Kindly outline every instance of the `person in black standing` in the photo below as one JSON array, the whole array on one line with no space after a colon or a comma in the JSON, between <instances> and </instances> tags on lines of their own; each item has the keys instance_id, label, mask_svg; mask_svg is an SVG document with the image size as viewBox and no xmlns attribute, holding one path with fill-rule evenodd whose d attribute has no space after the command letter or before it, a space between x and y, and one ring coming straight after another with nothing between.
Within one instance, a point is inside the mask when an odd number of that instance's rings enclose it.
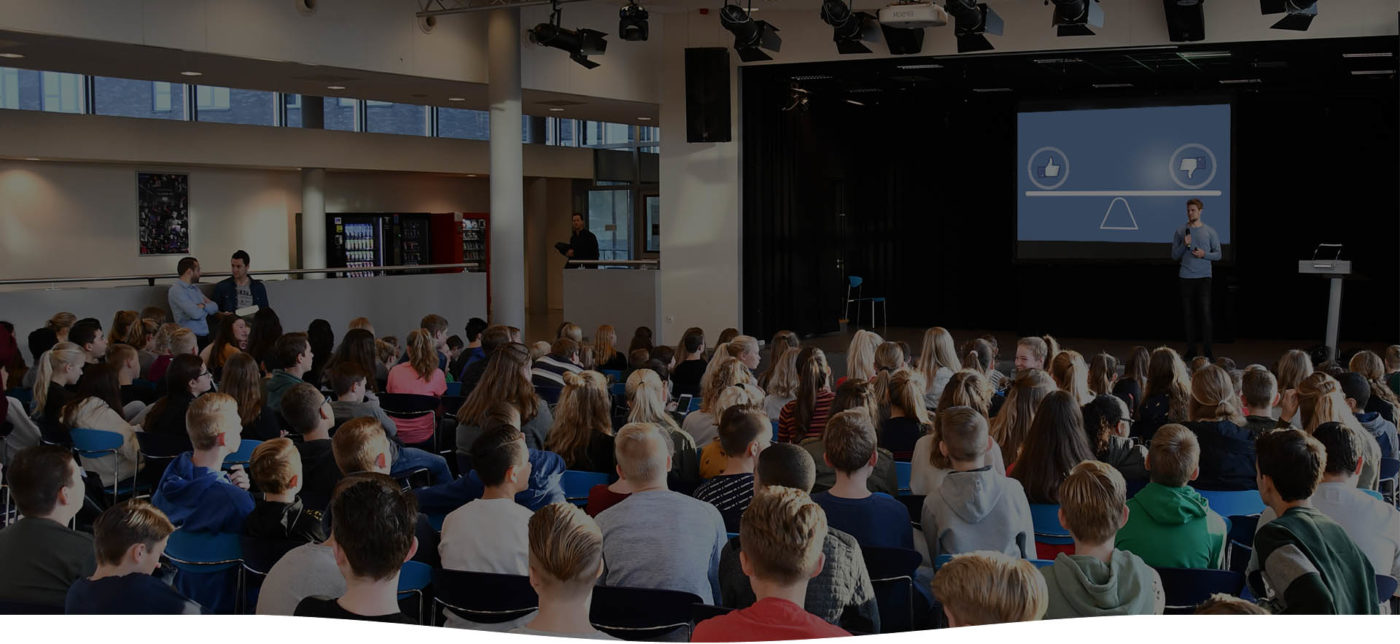
<instances>
[{"instance_id":1,"label":"person in black standing","mask_svg":"<svg viewBox=\"0 0 1400 644\"><path fill-rule=\"evenodd\" d=\"M599 245L596 236L585 227L583 215L579 213L572 213L572 234L567 248L561 247L560 249L570 260L599 260Z\"/></svg>"}]
</instances>

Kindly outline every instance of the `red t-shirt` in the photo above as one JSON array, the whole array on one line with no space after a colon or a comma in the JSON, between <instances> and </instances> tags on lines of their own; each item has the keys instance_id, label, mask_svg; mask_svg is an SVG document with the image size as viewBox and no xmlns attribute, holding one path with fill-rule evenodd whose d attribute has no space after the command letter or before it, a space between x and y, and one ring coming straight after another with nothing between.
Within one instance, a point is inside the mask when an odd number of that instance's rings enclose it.
<instances>
[{"instance_id":1,"label":"red t-shirt","mask_svg":"<svg viewBox=\"0 0 1400 644\"><path fill-rule=\"evenodd\" d=\"M813 413L806 428L798 427L796 412L798 401L794 400L787 402L780 412L778 420L778 441L786 443L799 443L809 437L821 437L830 414L830 408L836 395L829 389L823 389L817 393Z\"/></svg>"},{"instance_id":2,"label":"red t-shirt","mask_svg":"<svg viewBox=\"0 0 1400 644\"><path fill-rule=\"evenodd\" d=\"M609 490L607 485L596 485L590 489L585 511L590 516L595 517L602 512L628 498L631 494L620 494Z\"/></svg>"},{"instance_id":3,"label":"red t-shirt","mask_svg":"<svg viewBox=\"0 0 1400 644\"><path fill-rule=\"evenodd\" d=\"M850 636L848 632L808 612L798 605L784 599L770 597L759 600L749 607L703 621L696 626L692 636L691 642L734 642L796 640Z\"/></svg>"}]
</instances>

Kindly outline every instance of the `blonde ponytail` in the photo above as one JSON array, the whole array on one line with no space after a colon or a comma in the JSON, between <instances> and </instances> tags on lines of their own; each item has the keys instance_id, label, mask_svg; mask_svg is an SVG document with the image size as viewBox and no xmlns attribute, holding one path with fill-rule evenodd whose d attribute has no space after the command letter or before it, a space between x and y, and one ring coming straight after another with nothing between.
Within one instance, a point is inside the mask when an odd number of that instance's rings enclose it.
<instances>
[{"instance_id":1,"label":"blonde ponytail","mask_svg":"<svg viewBox=\"0 0 1400 644\"><path fill-rule=\"evenodd\" d=\"M626 385L626 394L630 403L628 423L651 423L660 425L670 430L680 430L674 419L666 410L665 386L656 372L650 369L640 369L635 371L628 377Z\"/></svg>"},{"instance_id":2,"label":"blonde ponytail","mask_svg":"<svg viewBox=\"0 0 1400 644\"><path fill-rule=\"evenodd\" d=\"M42 414L47 402L48 386L52 379L55 372L63 365L82 366L86 360L86 355L78 345L68 342L60 342L41 355L37 366L38 370L33 391L34 412Z\"/></svg>"}]
</instances>

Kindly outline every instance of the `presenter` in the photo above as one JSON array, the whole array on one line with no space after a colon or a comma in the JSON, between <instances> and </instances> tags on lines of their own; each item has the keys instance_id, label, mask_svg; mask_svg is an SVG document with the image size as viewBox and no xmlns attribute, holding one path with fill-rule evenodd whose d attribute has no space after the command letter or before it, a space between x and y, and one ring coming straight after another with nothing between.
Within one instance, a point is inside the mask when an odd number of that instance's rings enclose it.
<instances>
[{"instance_id":1,"label":"presenter","mask_svg":"<svg viewBox=\"0 0 1400 644\"><path fill-rule=\"evenodd\" d=\"M1187 214L1188 222L1174 233L1171 252L1173 260L1179 262L1180 291L1186 332L1187 348L1183 355L1188 360L1197 356L1195 328L1198 319L1201 328L1205 357L1213 359L1211 298L1212 292L1212 264L1221 258L1219 237L1215 230L1201 220L1203 202L1194 198L1187 201Z\"/></svg>"},{"instance_id":2,"label":"presenter","mask_svg":"<svg viewBox=\"0 0 1400 644\"><path fill-rule=\"evenodd\" d=\"M571 260L599 260L599 245L596 236L590 231L585 228L583 217L580 213L572 213L572 234L568 244L558 243L555 248ZM581 268L594 268L591 266L584 266Z\"/></svg>"}]
</instances>

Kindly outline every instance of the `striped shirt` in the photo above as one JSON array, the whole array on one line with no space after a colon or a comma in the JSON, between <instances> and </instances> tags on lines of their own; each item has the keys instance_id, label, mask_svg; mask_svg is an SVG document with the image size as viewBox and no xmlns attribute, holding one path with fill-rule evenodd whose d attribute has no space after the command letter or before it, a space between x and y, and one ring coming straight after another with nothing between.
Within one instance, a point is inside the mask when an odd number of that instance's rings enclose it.
<instances>
[{"instance_id":1,"label":"striped shirt","mask_svg":"<svg viewBox=\"0 0 1400 644\"><path fill-rule=\"evenodd\" d=\"M563 389L564 384L564 374L568 372L578 372L582 371L581 367L567 360L551 355L545 355L535 361L532 366L532 382L536 387L557 388Z\"/></svg>"},{"instance_id":2,"label":"striped shirt","mask_svg":"<svg viewBox=\"0 0 1400 644\"><path fill-rule=\"evenodd\" d=\"M835 396L833 392L828 389L823 389L817 395L813 414L806 428L798 428L796 414L798 401L794 400L784 405L778 419L778 441L786 443L798 443L809 437L821 437L830 414L830 408Z\"/></svg>"},{"instance_id":3,"label":"striped shirt","mask_svg":"<svg viewBox=\"0 0 1400 644\"><path fill-rule=\"evenodd\" d=\"M739 519L750 504L754 493L754 476L751 472L727 475L719 475L704 482L695 490L694 497L698 500L712 504L719 510L729 532L737 532L739 528Z\"/></svg>"}]
</instances>

